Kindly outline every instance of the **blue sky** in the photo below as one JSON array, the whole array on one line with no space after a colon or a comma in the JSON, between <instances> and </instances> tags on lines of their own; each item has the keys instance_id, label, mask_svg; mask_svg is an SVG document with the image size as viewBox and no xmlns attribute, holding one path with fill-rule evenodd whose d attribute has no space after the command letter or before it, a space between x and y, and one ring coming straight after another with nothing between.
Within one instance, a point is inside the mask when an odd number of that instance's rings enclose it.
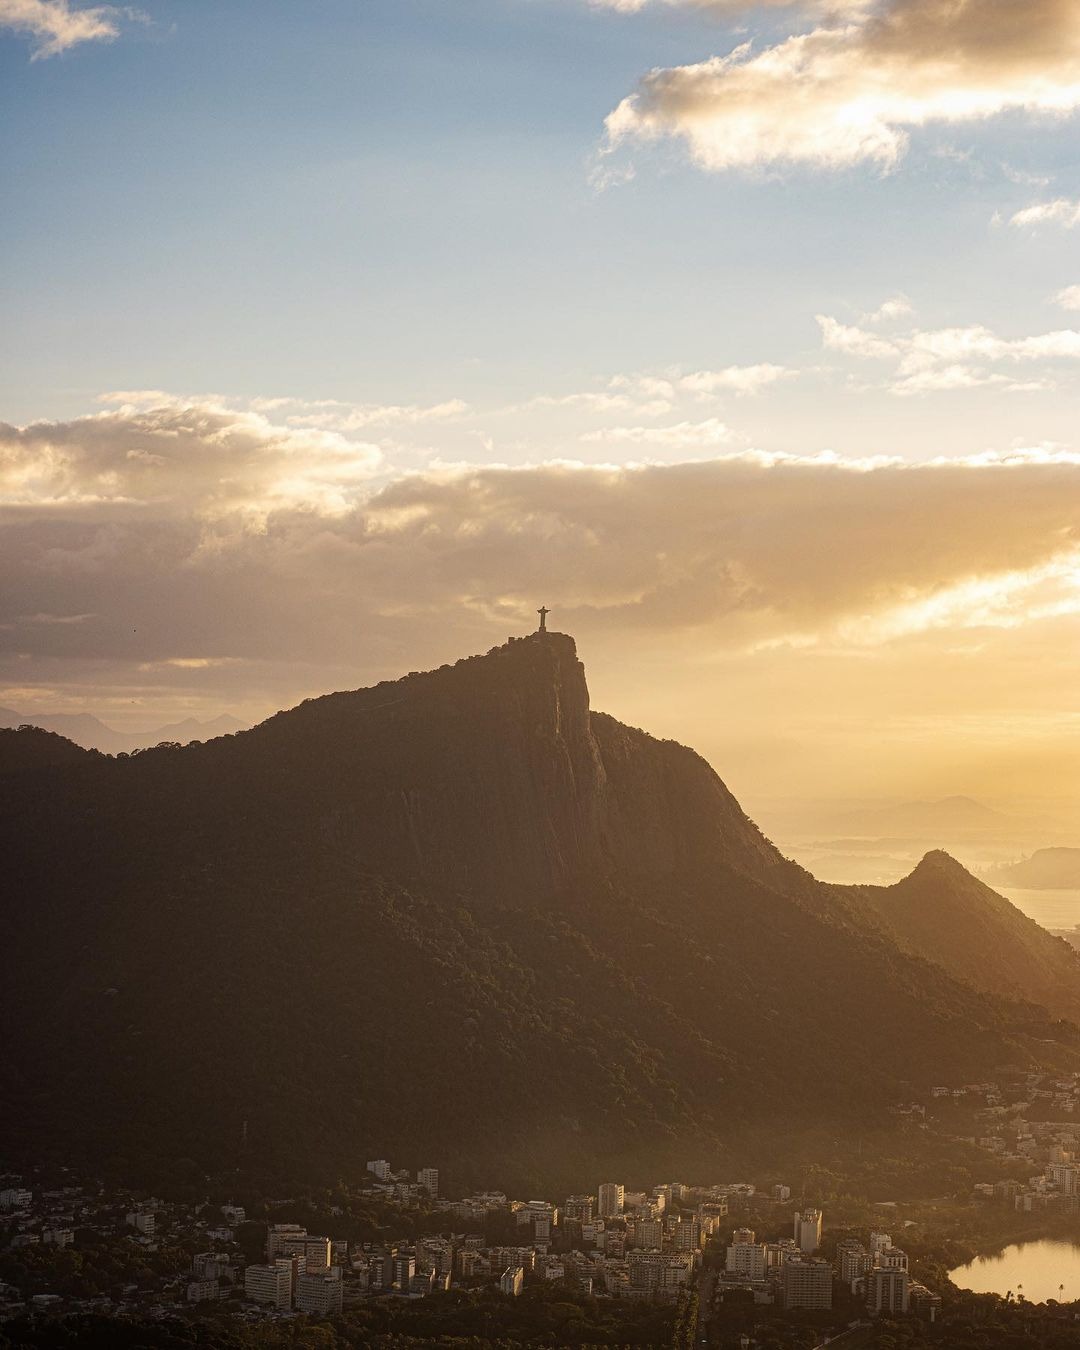
<instances>
[{"instance_id":1,"label":"blue sky","mask_svg":"<svg viewBox=\"0 0 1080 1350\"><path fill-rule=\"evenodd\" d=\"M57 0L0 0L0 297L0 705L94 713L134 726L231 709L252 718L326 688L364 683L483 648L530 623L541 600L583 644L600 706L701 747L755 790L818 791L822 755L833 791L978 791L984 782L1077 797L1080 450L1076 438L1080 344L1080 10L1069 0L773 0L145 0L136 11ZM883 750L868 771L867 736Z\"/></svg>"},{"instance_id":2,"label":"blue sky","mask_svg":"<svg viewBox=\"0 0 1080 1350\"><path fill-rule=\"evenodd\" d=\"M599 192L589 183L606 117L646 71L728 52L751 30L760 46L792 24L775 13L717 17L667 6L624 15L575 0L238 0L144 5L147 23L123 23L120 37L31 62L25 37L0 40L5 165L15 191L0 223L5 270L4 409L11 420L79 413L102 390L121 388L408 403L460 398L488 403L571 390L618 371L767 362L820 364L819 311L849 320L899 291L911 296L924 326L986 324L1014 336L1058 327L1050 297L1074 279L1075 235L1038 236L992 226L991 218L1047 193L1005 175L1045 177L1068 196L1080 186L1075 124L1034 127L1022 116L922 131L898 168L701 173L678 146L641 147L618 157L637 166L634 181ZM848 398L839 417L821 411L816 381L746 427L773 448L880 448L903 454L901 435L926 432L925 406L893 410L875 430L878 399ZM1056 437L1076 406L1049 410L1040 425L1013 397L995 398L994 437Z\"/></svg>"}]
</instances>

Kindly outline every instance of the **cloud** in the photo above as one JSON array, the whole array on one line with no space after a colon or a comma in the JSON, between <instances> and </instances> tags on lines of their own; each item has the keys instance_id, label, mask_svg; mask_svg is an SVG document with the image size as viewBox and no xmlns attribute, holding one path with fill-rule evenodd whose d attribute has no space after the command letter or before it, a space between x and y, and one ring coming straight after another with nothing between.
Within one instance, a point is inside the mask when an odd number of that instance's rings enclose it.
<instances>
[{"instance_id":1,"label":"cloud","mask_svg":"<svg viewBox=\"0 0 1080 1350\"><path fill-rule=\"evenodd\" d=\"M254 399L251 406L254 411L284 413L286 422L293 426L319 427L344 432L349 432L380 426L415 426L420 424L445 422L465 416L470 410L469 405L458 398L431 405L415 405L352 404L336 400L312 401L288 398Z\"/></svg>"},{"instance_id":2,"label":"cloud","mask_svg":"<svg viewBox=\"0 0 1080 1350\"><path fill-rule=\"evenodd\" d=\"M898 294L885 301L875 310L863 315L862 322L874 325L891 322L911 315L914 311L912 303L906 295Z\"/></svg>"},{"instance_id":3,"label":"cloud","mask_svg":"<svg viewBox=\"0 0 1080 1350\"><path fill-rule=\"evenodd\" d=\"M693 65L652 70L606 119L607 149L632 141L683 140L698 166L715 171L771 165L800 165L832 170L867 163L887 171L895 166L907 149L910 129L936 124L977 121L1011 110L1062 115L1080 107L1080 7L1067 0L887 0L841 22L826 22L755 53L751 42Z\"/></svg>"},{"instance_id":4,"label":"cloud","mask_svg":"<svg viewBox=\"0 0 1080 1350\"><path fill-rule=\"evenodd\" d=\"M1072 311L1080 311L1080 285L1072 285L1061 290L1055 297L1055 302L1063 308Z\"/></svg>"},{"instance_id":5,"label":"cloud","mask_svg":"<svg viewBox=\"0 0 1080 1350\"><path fill-rule=\"evenodd\" d=\"M833 16L862 13L873 4L875 0L587 0L595 8L606 9L625 14L637 14L652 4L697 9L720 16L740 13L757 8L796 8L812 13Z\"/></svg>"},{"instance_id":6,"label":"cloud","mask_svg":"<svg viewBox=\"0 0 1080 1350\"><path fill-rule=\"evenodd\" d=\"M891 387L893 393L908 394L994 386L1020 393L1050 387L1046 377L1020 379L992 370L992 366L1080 361L1080 331L1064 330L1012 339L1003 338L981 325L933 330L912 330L905 334L886 338L857 327L845 325L831 316L817 315L825 348L861 359L893 360L897 377Z\"/></svg>"},{"instance_id":7,"label":"cloud","mask_svg":"<svg viewBox=\"0 0 1080 1350\"><path fill-rule=\"evenodd\" d=\"M1010 219L1010 224L1015 227L1028 228L1046 224L1056 224L1068 229L1074 228L1080 224L1080 201L1060 198L1050 202L1033 205L1016 212Z\"/></svg>"},{"instance_id":8,"label":"cloud","mask_svg":"<svg viewBox=\"0 0 1080 1350\"><path fill-rule=\"evenodd\" d=\"M658 417L671 412L679 401L688 398L698 402L714 402L725 396L739 398L756 396L770 386L796 377L798 372L777 364L759 363L745 366L733 365L714 370L702 370L685 373L677 369L655 372L620 373L610 377L604 389L560 395L541 395L529 401L525 408L548 407L575 408L600 417L630 413L643 417ZM507 411L521 411L520 406Z\"/></svg>"},{"instance_id":9,"label":"cloud","mask_svg":"<svg viewBox=\"0 0 1080 1350\"><path fill-rule=\"evenodd\" d=\"M817 315L816 319L821 330L823 343L828 349L863 358L876 359L887 359L897 355L898 348L896 343L865 331L857 327L845 325L831 316Z\"/></svg>"},{"instance_id":10,"label":"cloud","mask_svg":"<svg viewBox=\"0 0 1080 1350\"><path fill-rule=\"evenodd\" d=\"M67 0L0 0L0 31L7 30L30 37L32 44L32 59L37 60L62 53L84 42L93 41L111 41L119 35L121 22L126 18L137 17L137 12L108 5L100 5L74 10Z\"/></svg>"},{"instance_id":11,"label":"cloud","mask_svg":"<svg viewBox=\"0 0 1080 1350\"><path fill-rule=\"evenodd\" d=\"M775 364L762 363L749 366L732 366L713 371L705 370L680 376L677 381L678 389L706 399L726 392L738 397L758 395L765 389L781 381L793 378L797 372Z\"/></svg>"},{"instance_id":12,"label":"cloud","mask_svg":"<svg viewBox=\"0 0 1080 1350\"><path fill-rule=\"evenodd\" d=\"M727 425L714 417L698 423L684 422L663 427L617 426L598 430L582 435L581 439L584 443L633 445L680 451L704 448L714 448L734 440L734 434Z\"/></svg>"},{"instance_id":13,"label":"cloud","mask_svg":"<svg viewBox=\"0 0 1080 1350\"><path fill-rule=\"evenodd\" d=\"M244 519L248 526L260 526L273 510L303 508L332 512L344 510L381 461L380 449L327 430L278 425L259 412L237 411L218 401L173 399L156 391L128 403L124 394L104 396L119 407L66 422L37 422L21 429L0 424L0 503L58 511L99 507L211 520Z\"/></svg>"},{"instance_id":14,"label":"cloud","mask_svg":"<svg viewBox=\"0 0 1080 1350\"><path fill-rule=\"evenodd\" d=\"M682 448L682 462L616 466L550 462L520 469L472 465L396 474L339 434L299 429L219 401L157 398L137 408L122 402L92 416L0 430L0 698L11 708L85 711L151 725L233 709L252 719L333 688L352 688L453 659L531 630L541 600L553 608L552 626L577 636L600 708L697 746L744 790L839 794L917 789L942 773L942 792L990 782L978 757L993 744L998 782L1015 788L1014 755L1032 757L1025 782L1040 791L1049 765L1062 783L1076 771L1075 740L1062 739L1080 667L1080 456L1055 447L916 464ZM681 453L634 436L620 444L653 461ZM778 716L795 749L789 757L770 754ZM361 454L359 474L340 457Z\"/></svg>"},{"instance_id":15,"label":"cloud","mask_svg":"<svg viewBox=\"0 0 1080 1350\"><path fill-rule=\"evenodd\" d=\"M752 651L767 643L882 643L914 631L1026 622L1037 612L1080 610L1080 458L1053 449L921 465L738 452L690 462L617 467L556 463L521 469L469 467L402 475L377 487L362 448L356 474L344 462L358 447L273 425L258 417L183 403L0 430L0 567L7 581L0 603L0 678L24 684L31 669L52 685L75 669L108 670L142 686L155 680L212 679L226 697L267 669L321 671L304 677L317 686L381 652L435 653L502 634L529 621L538 592L558 605L562 624L582 635L703 632L713 650ZM714 451L729 432L712 419L668 427L616 428L600 434L623 445ZM952 599L974 585L985 598L967 613ZM72 616L69 621L15 622L25 615Z\"/></svg>"}]
</instances>

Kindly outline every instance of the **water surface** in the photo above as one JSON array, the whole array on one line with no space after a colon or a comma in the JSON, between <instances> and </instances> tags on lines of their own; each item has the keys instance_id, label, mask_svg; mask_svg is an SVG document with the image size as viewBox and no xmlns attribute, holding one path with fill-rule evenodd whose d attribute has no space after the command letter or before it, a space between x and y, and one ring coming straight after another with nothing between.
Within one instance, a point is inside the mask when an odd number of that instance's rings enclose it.
<instances>
[{"instance_id":1,"label":"water surface","mask_svg":"<svg viewBox=\"0 0 1080 1350\"><path fill-rule=\"evenodd\" d=\"M1056 930L1071 929L1080 924L1080 889L1032 889L994 886L998 891L1026 914L1047 929Z\"/></svg>"},{"instance_id":2,"label":"water surface","mask_svg":"<svg viewBox=\"0 0 1080 1350\"><path fill-rule=\"evenodd\" d=\"M958 1288L978 1293L996 1293L1003 1296L1011 1291L1016 1298L1020 1293L1028 1302L1039 1303L1054 1299L1065 1303L1080 1299L1080 1245L1061 1240L1044 1239L1010 1246L996 1256L975 1258L972 1262L949 1273Z\"/></svg>"}]
</instances>

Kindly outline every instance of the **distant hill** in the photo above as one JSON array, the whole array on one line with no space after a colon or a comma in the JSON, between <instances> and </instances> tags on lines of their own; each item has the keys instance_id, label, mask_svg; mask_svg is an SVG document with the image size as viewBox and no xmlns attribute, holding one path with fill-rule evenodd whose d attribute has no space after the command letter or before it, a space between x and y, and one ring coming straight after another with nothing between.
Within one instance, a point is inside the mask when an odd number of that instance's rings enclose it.
<instances>
[{"instance_id":1,"label":"distant hill","mask_svg":"<svg viewBox=\"0 0 1080 1350\"><path fill-rule=\"evenodd\" d=\"M909 876L889 887L861 887L856 892L890 936L904 949L939 964L956 977L986 991L996 990L1011 996L1032 998L1058 1015L1080 1023L1080 957L1070 945L1052 935L942 851L929 852Z\"/></svg>"},{"instance_id":2,"label":"distant hill","mask_svg":"<svg viewBox=\"0 0 1080 1350\"><path fill-rule=\"evenodd\" d=\"M846 813L834 821L835 831L867 836L894 835L937 838L941 839L1000 830L1011 824L1008 817L967 796L954 796L931 802L913 802Z\"/></svg>"},{"instance_id":3,"label":"distant hill","mask_svg":"<svg viewBox=\"0 0 1080 1350\"><path fill-rule=\"evenodd\" d=\"M244 733L118 759L65 748L39 731L0 731L0 851L6 878L0 918L0 1072L7 1110L0 1112L0 1156L76 1159L190 1157L212 1166L256 1162L277 1176L334 1178L374 1155L435 1162L462 1180L580 1184L604 1172L700 1170L731 1146L783 1128L862 1128L931 1082L988 1075L1001 1062L1075 1063L1079 1037L1030 1000L1044 991L1071 1008L1071 995L1029 961L1021 926L1015 968L1003 941L988 972L958 965L951 947L925 958L913 923L895 938L865 893L821 884L776 851L698 754L594 712L572 638L554 633L529 637L433 672L309 701ZM924 866L912 896L967 906L973 948L1003 902L956 866Z\"/></svg>"},{"instance_id":4,"label":"distant hill","mask_svg":"<svg viewBox=\"0 0 1080 1350\"><path fill-rule=\"evenodd\" d=\"M192 717L147 732L133 733L118 732L91 714L58 714L22 713L6 708L0 708L0 728L12 729L22 725L32 725L65 737L83 748L96 749L108 754L129 753L134 750L148 748L165 741L175 741L183 744L233 733L246 728L247 724L227 713L203 723Z\"/></svg>"},{"instance_id":5,"label":"distant hill","mask_svg":"<svg viewBox=\"0 0 1080 1350\"><path fill-rule=\"evenodd\" d=\"M1080 848L1068 847L1050 847L1037 850L1029 857L1012 864L1005 864L986 870L983 875L990 884L1035 889L1080 889Z\"/></svg>"}]
</instances>

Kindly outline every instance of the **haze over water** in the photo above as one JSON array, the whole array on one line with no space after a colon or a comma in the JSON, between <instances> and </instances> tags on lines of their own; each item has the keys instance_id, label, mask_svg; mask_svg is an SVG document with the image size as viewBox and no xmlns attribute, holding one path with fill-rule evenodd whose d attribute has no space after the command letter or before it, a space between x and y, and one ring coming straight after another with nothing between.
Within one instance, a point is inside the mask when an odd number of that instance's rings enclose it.
<instances>
[{"instance_id":1,"label":"haze over water","mask_svg":"<svg viewBox=\"0 0 1080 1350\"><path fill-rule=\"evenodd\" d=\"M1026 914L1047 929L1054 930L1072 929L1080 924L1080 889L1035 889L1002 887L997 889Z\"/></svg>"}]
</instances>

